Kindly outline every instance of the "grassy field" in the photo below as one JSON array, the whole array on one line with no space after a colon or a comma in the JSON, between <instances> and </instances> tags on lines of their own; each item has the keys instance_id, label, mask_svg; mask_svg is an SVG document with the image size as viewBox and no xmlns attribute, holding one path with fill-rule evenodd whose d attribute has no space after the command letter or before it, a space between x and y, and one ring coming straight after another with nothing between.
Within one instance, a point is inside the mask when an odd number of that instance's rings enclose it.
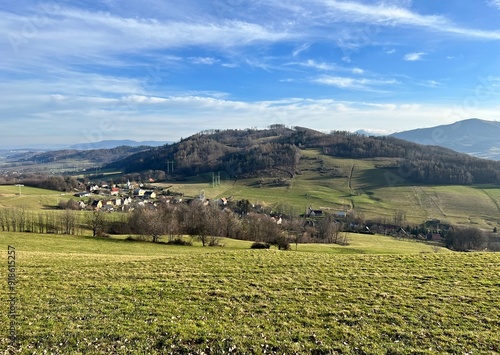
<instances>
[{"instance_id":1,"label":"grassy field","mask_svg":"<svg viewBox=\"0 0 500 355\"><path fill-rule=\"evenodd\" d=\"M305 353L379 354L494 353L500 351L500 254L433 252L425 244L396 241L388 237L351 236L351 244L342 251L323 245L299 245L298 251L250 250L247 242L226 240L225 248L177 247L108 239L22 234L2 234L0 243L7 261L7 245L16 246L18 353L128 354L201 353ZM3 302L0 314L0 348L5 349L9 346L7 305ZM0 279L6 286L7 270L6 263L0 270ZM0 299L7 299L7 287L1 286ZM365 254L370 253L397 253L397 244L402 248L399 255Z\"/></svg>"},{"instance_id":2,"label":"grassy field","mask_svg":"<svg viewBox=\"0 0 500 355\"><path fill-rule=\"evenodd\" d=\"M379 159L354 160L325 156L314 150L305 150L301 160L300 173L290 180L290 186L276 187L259 187L256 179L232 180L223 180L220 186L211 187L211 175L197 177L192 181L182 183L170 182L161 185L168 186L170 190L184 193L188 196L198 196L202 190L207 198L232 197L236 199L249 199L252 203L268 205L281 212L297 214L303 213L307 207L312 206L317 209L324 209L332 212L353 210L369 219L387 219L391 221L395 211L405 211L409 223L419 224L429 219L438 219L444 222L462 225L471 225L490 230L495 227L500 228L500 186L486 185L460 186L430 186L414 184L403 174L376 167L388 165L390 162ZM333 174L334 169L340 169L344 174L340 177ZM350 184L347 176L354 166L353 174Z\"/></svg>"},{"instance_id":3,"label":"grassy field","mask_svg":"<svg viewBox=\"0 0 500 355\"><path fill-rule=\"evenodd\" d=\"M0 207L22 207L35 210L38 209L43 209L56 207L60 201L66 201L73 198L71 194L63 193L56 191L25 186L19 188L18 186L10 185L0 185Z\"/></svg>"},{"instance_id":4,"label":"grassy field","mask_svg":"<svg viewBox=\"0 0 500 355\"><path fill-rule=\"evenodd\" d=\"M204 174L195 176L182 183L168 181L157 185L167 188L172 191L184 193L187 197L196 197L203 193L209 198L232 197L236 199L249 199L252 203L268 206L279 212L296 215L303 213L310 206L332 212L353 210L368 219L377 219L391 221L395 212L401 210L406 212L407 224L419 224L430 219L438 219L446 223L462 225L471 225L490 230L495 227L500 228L500 186L493 185L459 186L431 186L412 184L404 172L381 169L380 166L387 166L392 163L383 159L352 159L336 158L324 155L316 150L304 150L302 154L299 174L289 181L290 186L272 187L265 183L273 179L264 179L264 185L259 188L258 179L248 179L234 180L223 174L221 186L212 187L212 174ZM58 202L67 200L73 196L53 191L23 187L19 197L19 188L14 186L0 186L0 207L14 206L35 209L42 209L56 206ZM116 180L120 177L113 170L108 177ZM347 178L353 168L352 179Z\"/></svg>"}]
</instances>

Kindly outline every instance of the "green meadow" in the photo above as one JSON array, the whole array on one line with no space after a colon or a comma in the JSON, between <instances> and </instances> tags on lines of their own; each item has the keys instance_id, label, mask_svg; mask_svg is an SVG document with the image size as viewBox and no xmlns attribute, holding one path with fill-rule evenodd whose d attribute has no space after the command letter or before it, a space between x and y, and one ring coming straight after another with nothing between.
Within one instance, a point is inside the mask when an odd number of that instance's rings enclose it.
<instances>
[{"instance_id":1,"label":"green meadow","mask_svg":"<svg viewBox=\"0 0 500 355\"><path fill-rule=\"evenodd\" d=\"M12 207L25 208L33 210L52 208L56 207L60 201L66 201L72 197L71 193L64 193L56 191L26 186L20 187L12 185L0 185L0 208L5 207Z\"/></svg>"},{"instance_id":2,"label":"green meadow","mask_svg":"<svg viewBox=\"0 0 500 355\"><path fill-rule=\"evenodd\" d=\"M7 304L3 301L0 316L0 348L22 354L45 353L100 354L209 354L233 353L238 354L382 354L497 353L500 349L500 254L454 253L422 243L395 240L391 237L350 235L350 245L346 247L323 245L301 245L289 251L249 249L249 242L225 239L225 247L178 247L152 243L132 242L121 239L4 233L0 237L0 242L6 262L8 245L16 247L16 328L17 342L12 348L7 330L9 322ZM0 299L7 299L7 266L0 268Z\"/></svg>"},{"instance_id":3,"label":"green meadow","mask_svg":"<svg viewBox=\"0 0 500 355\"><path fill-rule=\"evenodd\" d=\"M198 241L191 247L128 241L124 235L110 238L22 233L1 233L0 240L4 260L0 275L0 347L5 353L104 354L429 354L443 353L494 354L500 352L500 253L455 253L437 245L376 235L348 234L349 245L306 244L292 245L291 251L251 250L249 241L222 239L223 247L202 247ZM446 222L490 229L497 226L500 213L500 189L496 186L430 186L410 184L404 177L386 174L392 170L379 168L392 163L380 159L356 160L327 157L315 151L305 151L299 174L287 181L287 186L272 187L273 179L232 180L224 176L220 186L211 187L211 174L197 176L183 182L166 182L159 185L189 197L204 195L209 198L228 197L246 199L284 213L301 214L309 206L331 212L352 210L366 218L391 220L395 211L405 211L409 223L420 223L433 217ZM0 186L0 208L53 209L61 202L74 197L61 192L25 187ZM7 257L8 245L16 248L15 320L16 340L13 344L9 335L9 303Z\"/></svg>"},{"instance_id":4,"label":"green meadow","mask_svg":"<svg viewBox=\"0 0 500 355\"><path fill-rule=\"evenodd\" d=\"M305 209L310 206L332 212L352 210L368 219L376 219L391 221L396 210L406 212L407 223L418 224L430 219L438 219L447 223L461 225L471 225L489 230L500 226L500 186L492 185L451 186L443 185L425 185L413 183L406 177L405 173L381 168L392 164L390 160L378 159L349 159L329 157L314 150L303 150L300 166L300 173L288 180L289 186L273 187L266 183L274 179L233 179L223 176L221 186L211 186L211 174L201 175L184 182L167 182L159 185L169 187L170 191L182 192L189 196L197 196L203 191L207 198L233 197L233 199L247 199L256 204L263 204L283 213L298 214L304 213ZM259 180L263 180L264 184L259 185ZM353 173L349 180L351 168Z\"/></svg>"}]
</instances>

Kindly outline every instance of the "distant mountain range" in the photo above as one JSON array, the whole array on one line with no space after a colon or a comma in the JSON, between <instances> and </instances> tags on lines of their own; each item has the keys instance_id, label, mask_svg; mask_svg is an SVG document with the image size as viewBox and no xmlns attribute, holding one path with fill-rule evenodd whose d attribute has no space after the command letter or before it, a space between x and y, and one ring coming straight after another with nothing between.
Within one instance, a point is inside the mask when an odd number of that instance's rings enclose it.
<instances>
[{"instance_id":1,"label":"distant mountain range","mask_svg":"<svg viewBox=\"0 0 500 355\"><path fill-rule=\"evenodd\" d=\"M122 146L134 147L145 146L156 147L172 143L168 141L146 141L124 140L102 140L104 141L80 143L68 146L69 145L57 144L39 144L25 145L16 147L4 146L0 146L0 150L5 151L12 151L23 152L30 151L32 152L37 151L42 152L46 151L65 150L82 150L105 149L113 149Z\"/></svg>"},{"instance_id":2,"label":"distant mountain range","mask_svg":"<svg viewBox=\"0 0 500 355\"><path fill-rule=\"evenodd\" d=\"M496 160L500 160L500 122L484 120L473 118L446 125L441 125L436 127L416 129L392 134L392 136L401 139L420 144L440 146L481 158Z\"/></svg>"},{"instance_id":3,"label":"distant mountain range","mask_svg":"<svg viewBox=\"0 0 500 355\"><path fill-rule=\"evenodd\" d=\"M124 140L104 140L99 142L87 143L83 143L74 145L67 147L70 149L84 150L99 149L112 149L121 146L135 147L144 146L156 147L164 145L172 142L160 141L146 141Z\"/></svg>"}]
</instances>

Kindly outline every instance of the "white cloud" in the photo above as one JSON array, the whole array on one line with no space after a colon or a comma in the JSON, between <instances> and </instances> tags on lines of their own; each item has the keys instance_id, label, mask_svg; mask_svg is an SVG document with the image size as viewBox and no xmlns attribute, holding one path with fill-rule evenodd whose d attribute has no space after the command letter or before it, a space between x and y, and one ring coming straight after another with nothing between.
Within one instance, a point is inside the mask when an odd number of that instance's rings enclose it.
<instances>
[{"instance_id":1,"label":"white cloud","mask_svg":"<svg viewBox=\"0 0 500 355\"><path fill-rule=\"evenodd\" d=\"M220 65L223 67L231 68L235 68L239 67L239 65L235 63L224 63Z\"/></svg>"},{"instance_id":2,"label":"white cloud","mask_svg":"<svg viewBox=\"0 0 500 355\"><path fill-rule=\"evenodd\" d=\"M428 53L422 52L415 52L414 53L410 53L406 54L403 58L405 61L418 61L423 59L421 58L427 54Z\"/></svg>"},{"instance_id":3,"label":"white cloud","mask_svg":"<svg viewBox=\"0 0 500 355\"><path fill-rule=\"evenodd\" d=\"M467 28L458 26L444 16L432 15L423 15L413 12L408 9L401 7L384 3L380 3L375 5L369 5L357 2L352 2L332 0L316 0L316 2L322 4L335 11L329 14L338 20L342 20L348 22L356 22L369 23L382 26L408 26L425 28L434 31L459 35L462 37L476 38L480 38L492 40L500 40L500 32L474 29ZM371 29L372 34L376 34L377 27ZM370 36L371 33L365 33L364 36Z\"/></svg>"},{"instance_id":4,"label":"white cloud","mask_svg":"<svg viewBox=\"0 0 500 355\"><path fill-rule=\"evenodd\" d=\"M395 132L387 129L363 128L361 128L359 131L377 136L381 136L388 135L392 133L394 133Z\"/></svg>"},{"instance_id":5,"label":"white cloud","mask_svg":"<svg viewBox=\"0 0 500 355\"><path fill-rule=\"evenodd\" d=\"M296 63L302 66L311 68L322 71L332 71L338 68L337 67L334 63L332 63L318 62L314 60L308 59L310 60L304 61L306 62Z\"/></svg>"},{"instance_id":6,"label":"white cloud","mask_svg":"<svg viewBox=\"0 0 500 355\"><path fill-rule=\"evenodd\" d=\"M321 84L325 85L334 86L343 89L366 90L373 90L374 86L393 85L398 83L395 79L383 80L379 79L357 78L346 77L332 76L326 76L326 75L312 80L313 83Z\"/></svg>"},{"instance_id":7,"label":"white cloud","mask_svg":"<svg viewBox=\"0 0 500 355\"><path fill-rule=\"evenodd\" d=\"M34 143L45 143L48 137L54 142L68 143L89 142L105 139L133 138L138 139L176 140L204 129L215 128L247 128L251 126L264 127L273 123L283 123L289 126L305 126L320 130L337 129L355 131L361 127L374 130L402 130L415 128L415 122L428 126L451 122L457 117L448 113L448 107L439 107L408 102L398 103L305 98L289 98L263 101L231 100L222 93L178 93L170 95L149 94L142 90L140 81L95 76L89 81L77 84L65 81L50 83L35 80L20 82L14 91L11 84L0 83L0 94L4 99L0 104L0 117L16 117L2 128L2 145L17 145L21 139ZM319 81L323 84L332 85L346 89L367 90L373 87L395 84L395 80L387 80L324 76ZM81 88L86 85L93 87L113 87L112 98L105 91L77 95L75 88ZM497 118L498 109L478 109L475 114L482 117ZM125 87L119 94L117 89L121 84ZM498 82L496 77L491 79L494 84ZM70 120L70 125L61 124Z\"/></svg>"},{"instance_id":8,"label":"white cloud","mask_svg":"<svg viewBox=\"0 0 500 355\"><path fill-rule=\"evenodd\" d=\"M305 43L303 44L297 48L292 52L293 57L295 57L302 53L303 52L307 51L310 48L311 44L309 43Z\"/></svg>"},{"instance_id":9,"label":"white cloud","mask_svg":"<svg viewBox=\"0 0 500 355\"><path fill-rule=\"evenodd\" d=\"M492 6L498 9L500 9L500 0L490 0L489 3Z\"/></svg>"},{"instance_id":10,"label":"white cloud","mask_svg":"<svg viewBox=\"0 0 500 355\"><path fill-rule=\"evenodd\" d=\"M220 61L219 60L215 58L211 57L190 57L189 59L191 63L196 64L209 65L213 65Z\"/></svg>"},{"instance_id":11,"label":"white cloud","mask_svg":"<svg viewBox=\"0 0 500 355\"><path fill-rule=\"evenodd\" d=\"M0 49L4 59L14 66L21 61L39 62L43 60L54 62L62 62L68 59L83 58L87 61L115 64L110 58L114 58L123 53L150 53L156 50L175 49L197 46L225 51L234 48L242 48L262 43L270 43L291 40L297 36L275 27L268 28L264 25L236 20L221 20L214 22L203 22L172 20L163 20L119 17L110 14L58 7L53 12L43 17L43 21L32 23L31 16L24 16L0 11L0 15L3 20L0 24L0 30L6 34L7 40L0 43ZM32 24L28 32L26 24Z\"/></svg>"},{"instance_id":12,"label":"white cloud","mask_svg":"<svg viewBox=\"0 0 500 355\"><path fill-rule=\"evenodd\" d=\"M435 88L439 87L443 84L435 80L426 80L422 82L421 85L428 87Z\"/></svg>"}]
</instances>

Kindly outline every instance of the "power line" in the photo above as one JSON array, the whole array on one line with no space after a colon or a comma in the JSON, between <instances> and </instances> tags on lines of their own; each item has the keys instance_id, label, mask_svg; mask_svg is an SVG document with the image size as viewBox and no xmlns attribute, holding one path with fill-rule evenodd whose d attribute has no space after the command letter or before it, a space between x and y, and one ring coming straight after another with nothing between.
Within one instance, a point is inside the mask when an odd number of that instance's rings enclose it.
<instances>
[{"instance_id":1,"label":"power line","mask_svg":"<svg viewBox=\"0 0 500 355\"><path fill-rule=\"evenodd\" d=\"M168 175L172 173L173 173L174 169L174 161L167 160L166 165L167 169L167 173Z\"/></svg>"},{"instance_id":2,"label":"power line","mask_svg":"<svg viewBox=\"0 0 500 355\"><path fill-rule=\"evenodd\" d=\"M220 177L220 172L216 172L218 173L216 175L213 171L212 173L212 187L220 186L221 182Z\"/></svg>"}]
</instances>

